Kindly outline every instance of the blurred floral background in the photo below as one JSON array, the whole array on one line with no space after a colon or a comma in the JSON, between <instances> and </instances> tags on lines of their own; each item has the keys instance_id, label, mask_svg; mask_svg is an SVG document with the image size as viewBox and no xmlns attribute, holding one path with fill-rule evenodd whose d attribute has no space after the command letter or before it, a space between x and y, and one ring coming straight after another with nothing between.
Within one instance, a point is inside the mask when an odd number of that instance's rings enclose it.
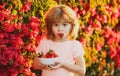
<instances>
[{"instance_id":1,"label":"blurred floral background","mask_svg":"<svg viewBox=\"0 0 120 76\"><path fill-rule=\"evenodd\" d=\"M85 58L87 72L86 70L86 76L120 76L120 12L120 0L0 0L0 76L36 76L40 75L41 71L39 70L35 70L31 68L32 61L35 55L35 49L39 43L40 39L41 39L43 34L44 34L44 24L45 26L44 19L44 15L48 9L58 4L64 4L69 6L76 12L76 16L78 17L80 26L79 35L77 39L81 42L84 48L86 54L85 54L84 58Z\"/></svg>"}]
</instances>

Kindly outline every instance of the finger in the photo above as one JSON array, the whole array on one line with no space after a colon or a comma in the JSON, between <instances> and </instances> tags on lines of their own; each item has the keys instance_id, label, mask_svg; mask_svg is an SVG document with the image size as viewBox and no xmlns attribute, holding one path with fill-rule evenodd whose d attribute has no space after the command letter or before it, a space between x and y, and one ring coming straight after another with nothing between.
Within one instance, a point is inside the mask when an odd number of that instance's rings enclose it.
<instances>
[{"instance_id":1,"label":"finger","mask_svg":"<svg viewBox=\"0 0 120 76\"><path fill-rule=\"evenodd\" d=\"M51 65L45 65L45 69L53 69L49 66Z\"/></svg>"},{"instance_id":2,"label":"finger","mask_svg":"<svg viewBox=\"0 0 120 76\"><path fill-rule=\"evenodd\" d=\"M61 66L58 65L54 66L56 65L52 66L49 67L53 69L57 69Z\"/></svg>"}]
</instances>

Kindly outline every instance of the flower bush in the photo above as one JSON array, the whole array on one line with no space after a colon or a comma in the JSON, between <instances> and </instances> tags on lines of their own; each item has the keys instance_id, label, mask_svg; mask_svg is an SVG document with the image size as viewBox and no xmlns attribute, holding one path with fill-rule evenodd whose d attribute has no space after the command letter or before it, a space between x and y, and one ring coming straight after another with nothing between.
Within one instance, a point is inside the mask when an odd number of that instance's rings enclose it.
<instances>
[{"instance_id":1,"label":"flower bush","mask_svg":"<svg viewBox=\"0 0 120 76\"><path fill-rule=\"evenodd\" d=\"M38 42L40 38L39 35L41 31L39 28L40 26L40 21L38 17L32 16L29 19L25 14L30 10L31 4L31 2L26 0L22 4L22 2L18 0L9 1L5 2L4 0L1 2L0 9L0 75L3 76L35 76L35 74L31 72L30 68L31 66L32 61L35 54L35 49L37 44L37 40ZM19 2L18 4L16 3Z\"/></svg>"},{"instance_id":2,"label":"flower bush","mask_svg":"<svg viewBox=\"0 0 120 76\"><path fill-rule=\"evenodd\" d=\"M119 52L120 42L120 23L119 18L120 20L120 15L119 13L120 9L119 2L113 0L113 2L103 3L99 1L98 0L99 4L92 3L92 0L91 2L87 1L86 2L82 1L74 7L75 12L76 10L77 16L81 18L79 18L81 27L80 30L79 36L78 38L83 45L86 53L85 58L86 62L87 70L86 76L119 76L120 74L120 68L119 64L120 64L118 57L120 56ZM96 6L92 7L93 5L97 5ZM119 70L119 74L118 72ZM92 4L89 4L90 3Z\"/></svg>"},{"instance_id":3,"label":"flower bush","mask_svg":"<svg viewBox=\"0 0 120 76\"><path fill-rule=\"evenodd\" d=\"M57 4L65 4L71 7L76 12L76 16L77 16L79 20L80 28L79 35L77 39L81 42L85 50L85 57L87 72L86 71L86 76L119 76L120 74L120 58L119 60L120 54L120 5L120 1L118 0L103 0L105 1L98 0L100 1L92 0L11 0L1 0L0 3L0 75L3 76L37 76L40 71L35 71L31 70L31 67L32 61L35 55L35 50L44 32L44 24L45 26L44 19L44 15L48 9L56 5Z\"/></svg>"}]
</instances>

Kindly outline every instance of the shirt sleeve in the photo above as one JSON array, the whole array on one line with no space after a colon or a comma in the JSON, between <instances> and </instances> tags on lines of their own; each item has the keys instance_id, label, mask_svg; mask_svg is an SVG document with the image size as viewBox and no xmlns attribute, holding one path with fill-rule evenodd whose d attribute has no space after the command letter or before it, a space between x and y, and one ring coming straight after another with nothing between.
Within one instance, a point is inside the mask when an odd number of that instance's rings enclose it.
<instances>
[{"instance_id":1,"label":"shirt sleeve","mask_svg":"<svg viewBox=\"0 0 120 76\"><path fill-rule=\"evenodd\" d=\"M85 52L84 54L84 50L80 42L79 41L75 41L74 45L73 46L73 58L79 57L80 56L84 56Z\"/></svg>"}]
</instances>

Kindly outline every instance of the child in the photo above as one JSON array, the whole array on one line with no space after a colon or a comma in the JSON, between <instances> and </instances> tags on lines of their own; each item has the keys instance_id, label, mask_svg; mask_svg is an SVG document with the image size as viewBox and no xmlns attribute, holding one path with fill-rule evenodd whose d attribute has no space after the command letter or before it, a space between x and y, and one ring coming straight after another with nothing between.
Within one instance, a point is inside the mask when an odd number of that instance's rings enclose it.
<instances>
[{"instance_id":1,"label":"child","mask_svg":"<svg viewBox=\"0 0 120 76\"><path fill-rule=\"evenodd\" d=\"M45 18L46 28L46 37L44 38L40 41L40 45L38 46L37 51L38 53L42 51L42 52L46 52L50 49L54 50L57 54L59 58L58 62L55 63L55 65L49 65L47 66L39 62L38 57L35 57L33 61L33 68L36 69L41 69L42 71L42 76L73 76L73 73L77 73L80 76L84 76L85 74L85 62L83 57L84 55L84 51L80 43L74 39L78 36L77 35L79 27L78 24L78 20L77 20L75 12L69 7L65 5L61 5L59 6L53 7L52 9L48 11Z\"/></svg>"}]
</instances>

